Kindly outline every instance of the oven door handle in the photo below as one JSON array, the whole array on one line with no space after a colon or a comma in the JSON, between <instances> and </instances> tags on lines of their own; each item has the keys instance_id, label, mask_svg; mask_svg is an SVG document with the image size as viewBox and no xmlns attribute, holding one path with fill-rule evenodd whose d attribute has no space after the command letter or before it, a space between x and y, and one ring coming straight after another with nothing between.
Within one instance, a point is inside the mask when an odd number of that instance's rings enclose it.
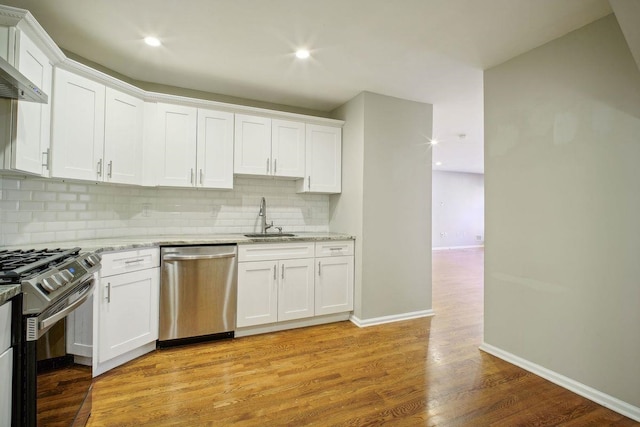
<instances>
[{"instance_id":1,"label":"oven door handle","mask_svg":"<svg viewBox=\"0 0 640 427\"><path fill-rule=\"evenodd\" d=\"M96 284L91 284L93 285L87 287L81 295L73 302L60 311L55 313L51 316L44 319L39 322L39 336L43 333L56 323L56 322L65 317L70 313L76 309L86 301L93 293ZM92 282L95 279L91 279Z\"/></svg>"}]
</instances>

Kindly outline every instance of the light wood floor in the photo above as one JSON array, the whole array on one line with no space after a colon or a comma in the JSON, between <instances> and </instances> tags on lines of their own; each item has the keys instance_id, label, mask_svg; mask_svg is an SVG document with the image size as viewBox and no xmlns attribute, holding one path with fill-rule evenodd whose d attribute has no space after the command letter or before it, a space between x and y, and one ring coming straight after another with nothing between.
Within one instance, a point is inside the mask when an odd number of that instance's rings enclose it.
<instances>
[{"instance_id":1,"label":"light wood floor","mask_svg":"<svg viewBox=\"0 0 640 427\"><path fill-rule=\"evenodd\" d=\"M371 426L380 425L403 426L557 426L633 426L635 422L525 371L478 350L482 338L483 250L438 251L434 255L433 299L436 316L361 329L348 322L159 351L117 368L94 381L93 412L88 426Z\"/></svg>"}]
</instances>

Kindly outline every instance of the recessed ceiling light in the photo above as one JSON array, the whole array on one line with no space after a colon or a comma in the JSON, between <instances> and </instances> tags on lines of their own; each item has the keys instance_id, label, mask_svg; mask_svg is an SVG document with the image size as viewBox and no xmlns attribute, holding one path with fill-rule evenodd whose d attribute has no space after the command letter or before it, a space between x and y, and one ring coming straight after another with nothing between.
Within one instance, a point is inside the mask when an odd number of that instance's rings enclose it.
<instances>
[{"instance_id":1,"label":"recessed ceiling light","mask_svg":"<svg viewBox=\"0 0 640 427\"><path fill-rule=\"evenodd\" d=\"M310 54L310 53L308 50L304 49L298 49L295 53L296 57L300 59L304 59L309 58Z\"/></svg>"},{"instance_id":2,"label":"recessed ceiling light","mask_svg":"<svg viewBox=\"0 0 640 427\"><path fill-rule=\"evenodd\" d=\"M161 45L161 43L159 39L158 38L149 36L144 38L145 43L150 46L157 47Z\"/></svg>"},{"instance_id":3,"label":"recessed ceiling light","mask_svg":"<svg viewBox=\"0 0 640 427\"><path fill-rule=\"evenodd\" d=\"M431 139L430 142L431 145L436 145L440 142L436 139Z\"/></svg>"},{"instance_id":4,"label":"recessed ceiling light","mask_svg":"<svg viewBox=\"0 0 640 427\"><path fill-rule=\"evenodd\" d=\"M442 162L436 162L435 165L437 166L441 166L442 164Z\"/></svg>"}]
</instances>

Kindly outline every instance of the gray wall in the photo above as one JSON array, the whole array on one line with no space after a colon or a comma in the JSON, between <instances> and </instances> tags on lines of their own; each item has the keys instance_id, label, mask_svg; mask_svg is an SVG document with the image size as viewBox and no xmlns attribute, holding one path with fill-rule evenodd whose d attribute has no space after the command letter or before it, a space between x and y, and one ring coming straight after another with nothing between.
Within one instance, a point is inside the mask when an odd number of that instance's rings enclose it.
<instances>
[{"instance_id":1,"label":"gray wall","mask_svg":"<svg viewBox=\"0 0 640 427\"><path fill-rule=\"evenodd\" d=\"M365 92L334 112L335 117L346 120L343 141L343 174L345 186L341 195L332 196L330 200L330 230L335 231L354 231L359 242L356 254L356 270L357 284L354 316L363 320L430 310L431 306L431 152L427 142L432 130L432 105Z\"/></svg>"},{"instance_id":2,"label":"gray wall","mask_svg":"<svg viewBox=\"0 0 640 427\"><path fill-rule=\"evenodd\" d=\"M433 171L432 178L432 248L443 248L477 246L484 244L484 174L440 171Z\"/></svg>"},{"instance_id":3,"label":"gray wall","mask_svg":"<svg viewBox=\"0 0 640 427\"><path fill-rule=\"evenodd\" d=\"M344 124L342 132L343 137L342 154L342 191L340 195L330 196L330 230L336 232L342 232L356 235L355 246L355 255L354 306L354 314L359 317L362 312L362 246L364 238L363 233L363 205L364 151L364 93L362 93L334 112L335 116L350 118Z\"/></svg>"},{"instance_id":4,"label":"gray wall","mask_svg":"<svg viewBox=\"0 0 640 427\"><path fill-rule=\"evenodd\" d=\"M614 16L611 15L485 72L485 202L486 206L485 283L485 342L635 406L640 407L640 164L640 73L632 57Z\"/></svg>"}]
</instances>

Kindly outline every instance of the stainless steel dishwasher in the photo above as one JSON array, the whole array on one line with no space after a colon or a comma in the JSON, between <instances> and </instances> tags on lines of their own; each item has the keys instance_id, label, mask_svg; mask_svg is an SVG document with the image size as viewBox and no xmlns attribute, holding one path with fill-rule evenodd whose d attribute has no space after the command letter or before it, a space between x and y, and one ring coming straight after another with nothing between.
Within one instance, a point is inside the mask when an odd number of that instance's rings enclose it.
<instances>
[{"instance_id":1,"label":"stainless steel dishwasher","mask_svg":"<svg viewBox=\"0 0 640 427\"><path fill-rule=\"evenodd\" d=\"M161 270L158 344L160 347L224 337L233 337L236 323L237 279L237 246L200 246L166 247L161 248Z\"/></svg>"}]
</instances>

